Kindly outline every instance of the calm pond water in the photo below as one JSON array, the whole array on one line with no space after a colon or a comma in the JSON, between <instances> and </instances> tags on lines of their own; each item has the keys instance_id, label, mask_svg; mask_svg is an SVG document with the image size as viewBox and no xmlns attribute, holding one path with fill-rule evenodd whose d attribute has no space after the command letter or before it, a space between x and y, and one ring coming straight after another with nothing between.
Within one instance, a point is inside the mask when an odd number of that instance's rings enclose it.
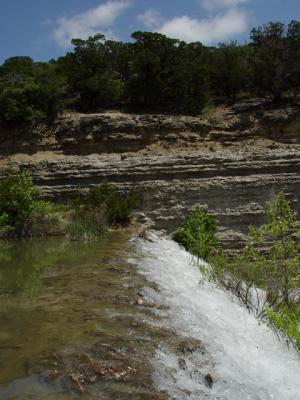
<instances>
[{"instance_id":1,"label":"calm pond water","mask_svg":"<svg viewBox=\"0 0 300 400\"><path fill-rule=\"evenodd\" d=\"M2 246L1 250L2 258L0 266L0 399L70 399L82 394L88 398L109 399L162 398L153 389L149 359L153 353L157 340L164 332L149 326L145 322L156 318L150 308L144 306L140 291L145 284L145 280L127 261L133 245L130 241L130 232L113 232L96 241L86 242L71 242L59 239L53 240L35 240L11 243Z\"/></svg>"}]
</instances>

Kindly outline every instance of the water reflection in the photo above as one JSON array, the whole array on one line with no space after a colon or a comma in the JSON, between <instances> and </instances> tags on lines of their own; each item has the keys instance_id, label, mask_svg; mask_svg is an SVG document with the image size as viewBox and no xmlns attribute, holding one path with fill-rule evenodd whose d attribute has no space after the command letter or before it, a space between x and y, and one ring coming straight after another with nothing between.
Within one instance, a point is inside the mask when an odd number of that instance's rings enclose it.
<instances>
[{"instance_id":1,"label":"water reflection","mask_svg":"<svg viewBox=\"0 0 300 400\"><path fill-rule=\"evenodd\" d=\"M28 241L23 241L1 242L0 245L0 294L14 294L21 292L31 293L40 286L42 272L47 268L52 266L63 254L66 250L67 242L54 240L42 241L30 240Z\"/></svg>"},{"instance_id":2,"label":"water reflection","mask_svg":"<svg viewBox=\"0 0 300 400\"><path fill-rule=\"evenodd\" d=\"M101 335L114 335L117 331L123 336L129 328L125 323L113 319L112 315L135 307L129 304L135 299L142 284L133 285L132 278L127 261L128 254L127 249L131 246L126 232L115 232L92 242L72 242L62 239L21 241L3 243L0 265L0 330L0 399L6 398L1 391L1 384L8 384L16 379L35 374L37 362L40 356L51 349L63 349L68 346L83 349ZM124 284L128 288L124 294ZM129 284L135 287L129 289ZM29 364L35 367L29 369ZM41 396L35 397L40 400Z\"/></svg>"},{"instance_id":3,"label":"water reflection","mask_svg":"<svg viewBox=\"0 0 300 400\"><path fill-rule=\"evenodd\" d=\"M151 361L160 339L168 340L168 333L155 326L157 318L155 305L138 302L146 282L129 259L134 252L135 244L130 240L134 232L124 231L109 232L101 239L90 242L46 241L37 241L9 243L3 252L1 264L1 288L8 293L7 298L0 299L0 400L42 400L57 399L66 400L73 399L83 392L82 398L110 400L116 399L133 400L165 400L167 397L156 392L153 386Z\"/></svg>"}]
</instances>

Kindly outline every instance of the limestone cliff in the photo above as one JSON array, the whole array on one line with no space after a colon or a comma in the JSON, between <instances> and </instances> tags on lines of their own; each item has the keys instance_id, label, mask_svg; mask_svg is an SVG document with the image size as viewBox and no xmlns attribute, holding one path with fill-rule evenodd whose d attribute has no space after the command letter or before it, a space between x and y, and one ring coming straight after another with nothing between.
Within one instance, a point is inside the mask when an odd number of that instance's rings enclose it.
<instances>
[{"instance_id":1,"label":"limestone cliff","mask_svg":"<svg viewBox=\"0 0 300 400\"><path fill-rule=\"evenodd\" d=\"M26 167L41 190L44 197L64 200L72 195L78 185L84 188L100 183L105 179L121 188L135 187L140 194L141 207L152 220L157 228L173 231L198 203L204 205L216 215L221 227L220 234L224 243L231 247L237 247L246 239L247 225L262 223L264 201L271 200L278 191L283 190L294 200L296 209L300 211L299 195L300 191L300 111L298 106L277 108L260 102L253 101L228 108L218 108L212 113L199 117L152 115L138 115L109 112L101 114L65 114L52 124L29 129L1 128L0 154L2 167L9 162Z\"/></svg>"}]
</instances>

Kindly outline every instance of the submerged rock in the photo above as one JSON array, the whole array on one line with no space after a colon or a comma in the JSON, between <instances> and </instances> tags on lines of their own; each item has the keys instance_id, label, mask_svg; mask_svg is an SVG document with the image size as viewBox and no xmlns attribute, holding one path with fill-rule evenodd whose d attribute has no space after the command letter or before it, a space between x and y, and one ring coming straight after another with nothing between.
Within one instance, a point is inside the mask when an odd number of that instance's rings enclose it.
<instances>
[{"instance_id":1,"label":"submerged rock","mask_svg":"<svg viewBox=\"0 0 300 400\"><path fill-rule=\"evenodd\" d=\"M181 341L177 347L177 349L178 353L187 354L197 352L204 352L205 348L203 343L199 340L194 338L186 338L185 340Z\"/></svg>"},{"instance_id":2,"label":"submerged rock","mask_svg":"<svg viewBox=\"0 0 300 400\"><path fill-rule=\"evenodd\" d=\"M208 374L204 377L204 381L207 387L212 388L214 381L211 375L212 374Z\"/></svg>"},{"instance_id":3,"label":"submerged rock","mask_svg":"<svg viewBox=\"0 0 300 400\"><path fill-rule=\"evenodd\" d=\"M178 365L180 369L185 370L186 370L187 367L186 362L183 358L179 358L178 361Z\"/></svg>"}]
</instances>

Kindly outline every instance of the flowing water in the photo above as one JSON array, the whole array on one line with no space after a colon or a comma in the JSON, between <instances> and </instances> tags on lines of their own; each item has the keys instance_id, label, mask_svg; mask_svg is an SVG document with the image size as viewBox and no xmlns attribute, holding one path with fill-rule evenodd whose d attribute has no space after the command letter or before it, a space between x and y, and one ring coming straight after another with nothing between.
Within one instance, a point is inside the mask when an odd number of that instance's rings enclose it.
<instances>
[{"instance_id":1,"label":"flowing water","mask_svg":"<svg viewBox=\"0 0 300 400\"><path fill-rule=\"evenodd\" d=\"M4 245L0 250L0 388L0 400L95 399L158 399L287 400L300 400L300 359L293 349L289 349L268 329L221 291L204 281L192 258L172 241L151 234L148 240L142 240L133 232L111 232L102 239L88 243L57 240L17 242Z\"/></svg>"},{"instance_id":2,"label":"flowing water","mask_svg":"<svg viewBox=\"0 0 300 400\"><path fill-rule=\"evenodd\" d=\"M177 334L194 337L202 340L210 356L208 360L200 353L193 354L186 370L178 370L176 356L167 348L158 348L154 363L157 374L156 382L158 387L166 390L176 398L200 399L203 392L202 379L198 380L199 370L211 372L216 382L203 398L231 400L250 399L262 399L291 400L300 399L300 356L292 349L288 349L285 343L279 342L274 333L264 325L260 325L255 317L233 301L227 294L204 281L195 261L175 243L169 240L152 235L152 240L139 243L141 257L137 261L148 281L155 281L160 291L146 289L146 293L152 300L169 307L168 316L162 323L175 328ZM186 397L185 391L191 394Z\"/></svg>"}]
</instances>

